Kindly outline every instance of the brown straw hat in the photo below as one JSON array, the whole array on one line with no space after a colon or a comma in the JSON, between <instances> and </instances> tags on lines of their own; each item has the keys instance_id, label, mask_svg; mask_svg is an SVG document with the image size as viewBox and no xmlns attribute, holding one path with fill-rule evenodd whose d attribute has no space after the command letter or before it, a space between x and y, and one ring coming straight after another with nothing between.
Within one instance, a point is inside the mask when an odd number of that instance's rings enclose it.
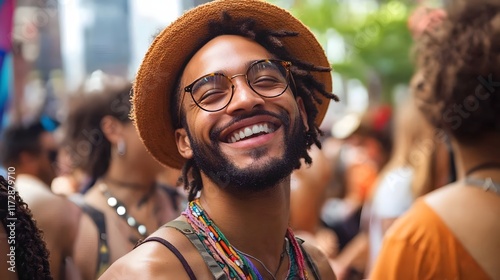
<instances>
[{"instance_id":1,"label":"brown straw hat","mask_svg":"<svg viewBox=\"0 0 500 280\"><path fill-rule=\"evenodd\" d=\"M139 70L134 84L134 88L132 117L142 140L149 151L157 160L166 165L176 168L181 168L186 160L179 154L174 135L174 128L170 115L170 95L175 93L177 80L186 63L201 46L211 38L208 29L209 21L219 21L222 17L222 12L226 11L233 19L251 18L256 21L256 29L260 26L267 29L292 31L297 32L298 36L281 38L289 54L301 60L320 66L331 67L322 47L309 29L287 11L269 3L259 0L216 0L189 10L162 31L153 42L145 56ZM324 84L326 91L332 92L332 80L329 72L313 72L312 75L320 82ZM318 94L323 103L318 105L318 114L315 121L316 125L320 125L326 113L330 100Z\"/></svg>"}]
</instances>

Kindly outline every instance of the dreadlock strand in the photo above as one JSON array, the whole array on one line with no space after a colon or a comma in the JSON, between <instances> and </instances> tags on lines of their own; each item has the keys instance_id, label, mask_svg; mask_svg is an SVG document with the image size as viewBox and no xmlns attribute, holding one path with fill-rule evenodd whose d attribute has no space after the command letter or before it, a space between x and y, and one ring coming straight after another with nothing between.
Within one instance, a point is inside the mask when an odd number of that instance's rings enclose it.
<instances>
[{"instance_id":1,"label":"dreadlock strand","mask_svg":"<svg viewBox=\"0 0 500 280\"><path fill-rule=\"evenodd\" d=\"M201 173L198 167L194 161L194 158L191 170L192 168L192 173L193 179L191 188L189 194L189 199L190 201L195 199L199 191L201 191L201 190L203 186L202 184Z\"/></svg>"},{"instance_id":2,"label":"dreadlock strand","mask_svg":"<svg viewBox=\"0 0 500 280\"><path fill-rule=\"evenodd\" d=\"M192 166L193 162L193 160L187 160L182 169L181 178L182 176L182 181L185 190L189 190L190 188L189 172Z\"/></svg>"}]
</instances>

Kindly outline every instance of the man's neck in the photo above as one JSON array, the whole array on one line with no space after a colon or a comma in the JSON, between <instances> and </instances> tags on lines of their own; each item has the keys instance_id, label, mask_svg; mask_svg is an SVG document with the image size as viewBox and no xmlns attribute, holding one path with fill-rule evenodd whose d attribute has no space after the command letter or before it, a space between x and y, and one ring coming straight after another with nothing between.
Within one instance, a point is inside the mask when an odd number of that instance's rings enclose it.
<instances>
[{"instance_id":1,"label":"man's neck","mask_svg":"<svg viewBox=\"0 0 500 280\"><path fill-rule=\"evenodd\" d=\"M277 261L283 250L283 244L286 232L289 224L290 204L290 180L287 178L279 184L265 191L239 196L229 193L218 187L212 184L205 184L200 199L200 203L206 212L232 245L241 251L257 257L266 263Z\"/></svg>"}]
</instances>

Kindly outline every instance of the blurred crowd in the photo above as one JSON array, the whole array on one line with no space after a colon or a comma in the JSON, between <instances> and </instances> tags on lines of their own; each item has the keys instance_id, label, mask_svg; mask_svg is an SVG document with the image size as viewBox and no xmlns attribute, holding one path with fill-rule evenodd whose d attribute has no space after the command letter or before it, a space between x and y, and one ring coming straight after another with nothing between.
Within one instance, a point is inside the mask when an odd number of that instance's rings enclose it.
<instances>
[{"instance_id":1,"label":"blurred crowd","mask_svg":"<svg viewBox=\"0 0 500 280\"><path fill-rule=\"evenodd\" d=\"M423 8L417 9L408 22L419 57L406 100L397 106L373 104L363 113L353 113L336 120L329 131L324 131L321 150L314 146L310 152L314 163L293 171L291 186L291 226L301 238L314 244L326 254L338 279L403 279L384 275L397 268L413 275L413 266L426 261L425 252L416 257L405 256L404 236L419 219L431 220L430 216L421 217L414 213L424 199L435 213L461 242L475 267L465 257L457 266L472 270L480 269L487 279L499 279L499 252L498 196L475 199L475 193L465 194L470 197L468 209L483 218L483 224L473 223L474 218L455 210L455 202L466 198L440 188L473 174L490 179L492 188L498 187L500 162L498 151L498 96L476 106L488 108L463 111L469 115L457 120L477 129L463 130L447 127L454 124L454 117L462 113L450 105L458 99L452 93L464 86L473 93L476 85L460 84L466 77L484 75L486 82L498 87L498 69L492 69L490 58L498 60L500 49L499 39L489 35L500 33L500 7L495 4L485 4L465 12ZM45 117L21 124L13 124L2 131L0 159L8 180L14 180L20 198L29 208L49 252L50 273L54 279L96 279L115 261L133 249L136 244L162 225L178 216L186 206L187 196L179 181L181 171L160 165L145 149L130 119L132 87L131 81L95 71L75 93L70 95L61 109L62 117L57 120ZM456 34L470 32L470 37L464 36L462 56L442 58L443 65L462 58L464 63L437 70L437 53L430 52L454 30ZM462 232L471 229L494 249L485 253L471 235ZM2 242L0 267L3 273L6 261ZM485 183L471 180L468 185L490 186ZM477 68L461 70L465 64L477 64ZM445 97L431 96L439 89ZM493 31L481 29L487 22ZM490 55L481 62L477 56ZM442 279L422 276L418 279ZM485 137L474 139L485 131ZM446 112L451 107L455 115ZM484 213L496 213L493 218ZM413 213L411 218L399 219ZM441 256L433 261L438 265ZM444 245L441 250L452 250ZM392 239L384 241L389 233ZM480 114L488 115L483 120ZM474 274L480 279L484 275Z\"/></svg>"}]
</instances>

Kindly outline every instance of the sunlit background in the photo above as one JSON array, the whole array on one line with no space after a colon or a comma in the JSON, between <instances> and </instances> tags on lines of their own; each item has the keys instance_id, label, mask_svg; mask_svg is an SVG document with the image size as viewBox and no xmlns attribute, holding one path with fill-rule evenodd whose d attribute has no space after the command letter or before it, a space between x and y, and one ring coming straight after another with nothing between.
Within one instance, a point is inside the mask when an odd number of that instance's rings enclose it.
<instances>
[{"instance_id":1,"label":"sunlit background","mask_svg":"<svg viewBox=\"0 0 500 280\"><path fill-rule=\"evenodd\" d=\"M0 82L1 122L2 127L11 122L28 122L42 115L57 121L62 99L78 88L96 70L133 79L143 56L155 35L185 10L208 1L182 0L58 0L0 0L2 6L1 23L4 34L2 40L2 74ZM273 0L272 2L289 10L311 28L318 38L326 51L333 68L334 90L341 98L341 103L331 107L322 128L328 130L334 122L349 112L362 112L373 104L387 104L392 106L407 94L407 85L413 70L411 59L412 40L407 27L408 15L419 1L345 0ZM9 12L13 15L12 33L8 34ZM443 5L440 1L425 2L429 5Z\"/></svg>"}]
</instances>

